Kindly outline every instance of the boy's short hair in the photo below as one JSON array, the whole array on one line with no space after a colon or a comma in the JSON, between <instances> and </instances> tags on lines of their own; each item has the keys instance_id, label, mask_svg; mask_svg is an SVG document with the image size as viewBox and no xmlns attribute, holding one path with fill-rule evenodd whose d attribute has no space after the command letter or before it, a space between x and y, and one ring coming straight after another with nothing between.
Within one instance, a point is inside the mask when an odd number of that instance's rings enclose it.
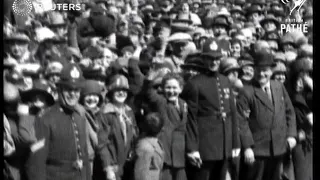
<instances>
[{"instance_id":1,"label":"boy's short hair","mask_svg":"<svg viewBox=\"0 0 320 180\"><path fill-rule=\"evenodd\" d=\"M162 129L164 123L162 118L161 118L160 114L156 112L152 112L152 113L147 114L145 118L144 123L145 132L147 136L152 136L154 137L158 135Z\"/></svg>"}]
</instances>

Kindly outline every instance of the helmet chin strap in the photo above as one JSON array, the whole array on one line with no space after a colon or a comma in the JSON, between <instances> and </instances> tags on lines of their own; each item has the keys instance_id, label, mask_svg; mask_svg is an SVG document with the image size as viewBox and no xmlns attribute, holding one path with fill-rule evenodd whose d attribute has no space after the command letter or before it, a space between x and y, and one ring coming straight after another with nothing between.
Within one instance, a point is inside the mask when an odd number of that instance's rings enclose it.
<instances>
[{"instance_id":1,"label":"helmet chin strap","mask_svg":"<svg viewBox=\"0 0 320 180\"><path fill-rule=\"evenodd\" d=\"M62 92L63 88L59 87L58 90L59 97L59 101L62 107L63 106L65 108L66 108L73 111L74 109L75 111L75 107L73 106L71 106L66 102L65 97Z\"/></svg>"}]
</instances>

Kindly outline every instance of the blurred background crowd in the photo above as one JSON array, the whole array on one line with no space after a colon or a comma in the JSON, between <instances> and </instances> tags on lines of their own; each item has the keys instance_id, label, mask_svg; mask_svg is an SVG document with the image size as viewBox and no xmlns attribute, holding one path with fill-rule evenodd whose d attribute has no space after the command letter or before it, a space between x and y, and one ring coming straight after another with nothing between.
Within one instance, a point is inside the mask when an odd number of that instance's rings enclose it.
<instances>
[{"instance_id":1,"label":"blurred background crowd","mask_svg":"<svg viewBox=\"0 0 320 180\"><path fill-rule=\"evenodd\" d=\"M313 0L307 0L299 10L290 11L294 6L294 0L284 4L279 0L55 0L51 3L81 4L81 10L63 10L35 11L23 16L16 14L12 8L13 1L5 0L3 29L4 63L4 173L5 179L14 180L68 180L132 179L143 180L197 179L202 180L220 179L303 180L312 180L312 141L313 111L312 106L313 76ZM272 91L276 113L258 108L259 98L250 96L252 87L263 78L286 90L279 100L285 105L276 106L276 91ZM267 117L272 114L273 121L286 122L283 130L276 129L278 124L282 129L282 123L263 125L255 124L256 119ZM265 164L257 165L259 171L242 168L247 164L255 166L251 152L263 159L265 157L271 161L260 160ZM281 29L281 24L307 24L307 31ZM273 159L278 158L277 147L286 149L281 154L281 163L275 165ZM271 153L259 153L261 138L272 144L265 144L260 147ZM222 113L209 119L216 107ZM288 142L275 144L283 136L288 137ZM269 67L271 74L263 73L262 67ZM220 133L220 118L225 122ZM253 142L248 146L248 131ZM219 97L233 101L220 101ZM276 130L275 136L267 134ZM277 177L267 176L269 172ZM211 128L206 134L206 126ZM249 171L258 173L248 175ZM274 169L262 167L279 167ZM298 22L287 22L294 19Z\"/></svg>"}]
</instances>

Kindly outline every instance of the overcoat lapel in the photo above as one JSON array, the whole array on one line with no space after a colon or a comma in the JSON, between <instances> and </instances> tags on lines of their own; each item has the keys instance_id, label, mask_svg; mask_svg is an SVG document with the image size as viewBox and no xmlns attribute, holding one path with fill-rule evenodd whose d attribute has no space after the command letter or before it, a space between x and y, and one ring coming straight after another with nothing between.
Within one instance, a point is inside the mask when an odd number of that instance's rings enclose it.
<instances>
[{"instance_id":1,"label":"overcoat lapel","mask_svg":"<svg viewBox=\"0 0 320 180\"><path fill-rule=\"evenodd\" d=\"M272 94L274 103L274 110L275 108L274 112L276 112L280 110L281 98L283 97L281 95L283 94L279 91L281 91L281 87L276 83L273 81L270 82L271 90Z\"/></svg>"},{"instance_id":2,"label":"overcoat lapel","mask_svg":"<svg viewBox=\"0 0 320 180\"><path fill-rule=\"evenodd\" d=\"M254 89L255 93L255 96L268 108L273 112L274 112L274 107L272 103L269 99L267 94L259 87L255 87Z\"/></svg>"}]
</instances>

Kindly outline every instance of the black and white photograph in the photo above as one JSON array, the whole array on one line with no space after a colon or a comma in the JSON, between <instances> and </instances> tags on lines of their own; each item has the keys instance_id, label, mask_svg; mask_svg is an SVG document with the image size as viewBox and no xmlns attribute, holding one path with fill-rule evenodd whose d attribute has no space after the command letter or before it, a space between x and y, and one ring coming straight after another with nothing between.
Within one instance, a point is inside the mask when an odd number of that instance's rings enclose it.
<instances>
[{"instance_id":1,"label":"black and white photograph","mask_svg":"<svg viewBox=\"0 0 320 180\"><path fill-rule=\"evenodd\" d=\"M3 143L3 180L313 180L313 113L313 0L3 0Z\"/></svg>"}]
</instances>

